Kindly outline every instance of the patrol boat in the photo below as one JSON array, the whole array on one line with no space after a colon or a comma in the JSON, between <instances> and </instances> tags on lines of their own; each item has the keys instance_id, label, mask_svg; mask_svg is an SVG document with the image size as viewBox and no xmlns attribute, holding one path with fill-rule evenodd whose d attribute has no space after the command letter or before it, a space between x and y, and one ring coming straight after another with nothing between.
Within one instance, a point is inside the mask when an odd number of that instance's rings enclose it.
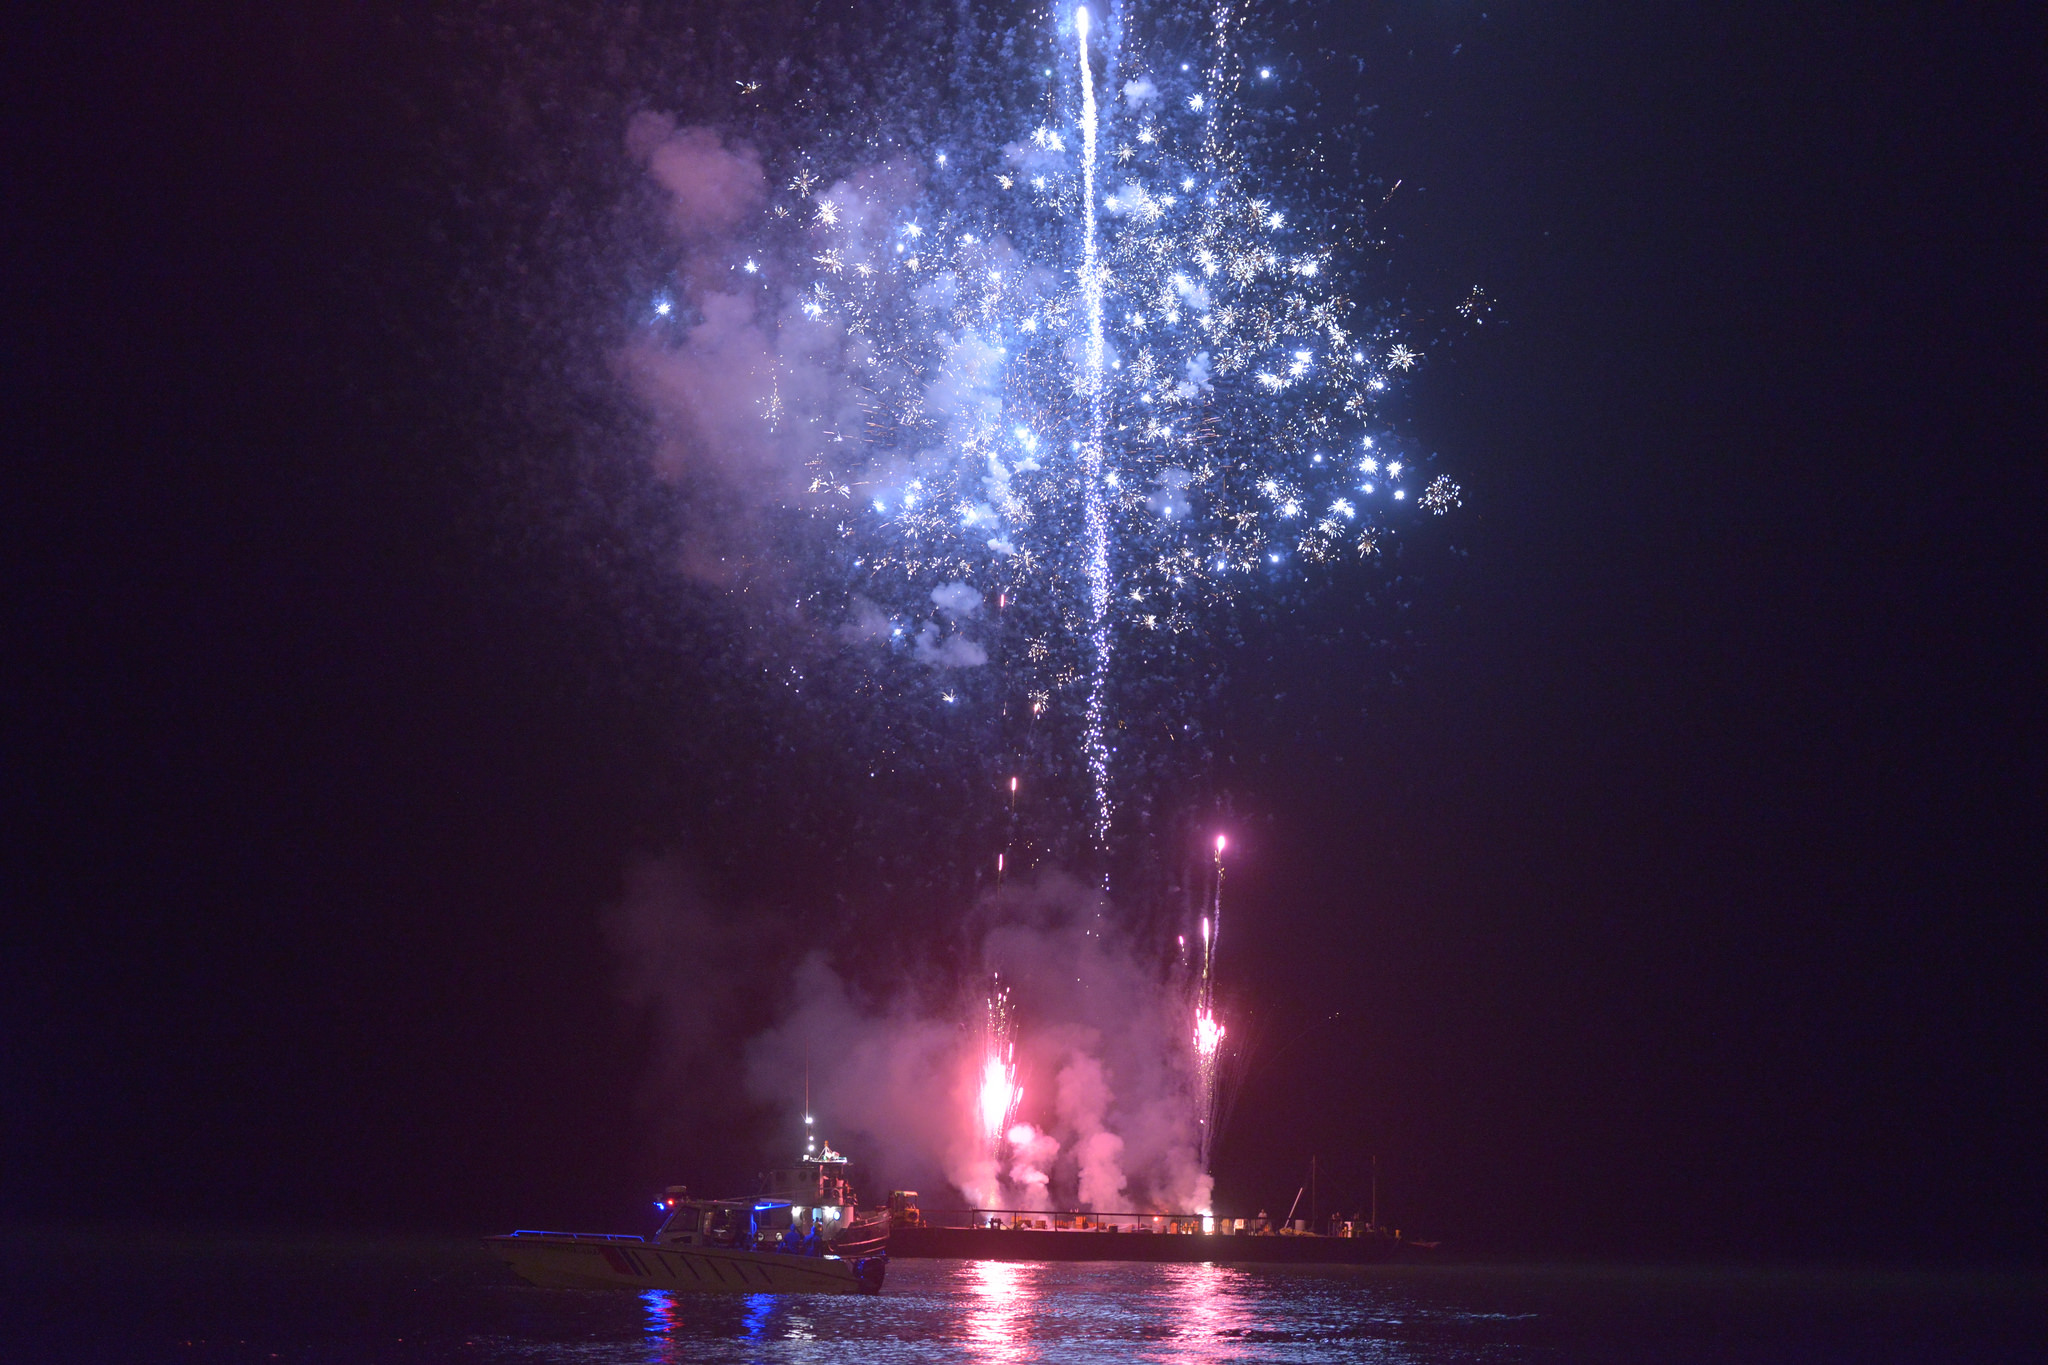
<instances>
[{"instance_id":1,"label":"patrol boat","mask_svg":"<svg viewBox=\"0 0 2048 1365\"><path fill-rule=\"evenodd\" d=\"M526 1230L484 1238L486 1247L532 1285L555 1288L663 1289L687 1292L878 1293L886 1273L889 1215L861 1218L845 1174L847 1162L826 1144L822 1156L806 1155L796 1169L770 1173L767 1194L749 1199L692 1199L686 1187L671 1186L655 1204L667 1217L653 1237Z\"/></svg>"}]
</instances>

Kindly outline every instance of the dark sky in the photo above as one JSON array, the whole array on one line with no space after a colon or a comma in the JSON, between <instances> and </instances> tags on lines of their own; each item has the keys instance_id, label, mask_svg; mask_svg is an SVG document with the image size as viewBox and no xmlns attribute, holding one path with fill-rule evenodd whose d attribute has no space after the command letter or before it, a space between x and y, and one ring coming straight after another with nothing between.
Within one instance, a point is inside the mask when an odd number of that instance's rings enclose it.
<instances>
[{"instance_id":1,"label":"dark sky","mask_svg":"<svg viewBox=\"0 0 2048 1365\"><path fill-rule=\"evenodd\" d=\"M1324 602L1252 632L1233 673L1227 785L1246 832L1232 874L1234 999L1260 1040L1218 1158L1222 1199L1250 1206L1288 1199L1313 1154L1347 1202L1377 1153L1387 1215L1465 1248L1538 1254L2038 1259L2043 1248L2041 140L2027 75L2039 27L1941 7L1874 20L1863 7L1384 4L1317 40L1366 55L1377 170L1405 186L1388 211L1399 269L1421 299L1480 282L1497 301L1489 328L1431 352L1412 415L1467 488L1455 545L1414 595L1398 683ZM9 115L10 426L0 940L0 1209L21 1216L448 1228L631 1223L647 1186L749 1158L658 1150L646 1102L652 1045L598 928L634 859L666 851L763 906L833 894L803 871L839 816L798 806L803 763L688 658L717 652L715 621L664 622L655 550L558 522L527 526L552 428L450 311L490 217L440 175L479 114L460 33L369 7L69 18L24 38L25 97ZM556 477L596 503L628 497L564 458ZM735 810L707 773L769 771Z\"/></svg>"}]
</instances>

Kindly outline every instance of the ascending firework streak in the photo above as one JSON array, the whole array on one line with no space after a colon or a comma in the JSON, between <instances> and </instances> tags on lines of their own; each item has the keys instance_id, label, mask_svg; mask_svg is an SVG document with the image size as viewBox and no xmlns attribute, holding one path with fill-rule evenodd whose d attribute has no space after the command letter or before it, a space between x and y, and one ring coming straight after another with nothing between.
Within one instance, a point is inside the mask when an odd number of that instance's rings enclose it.
<instances>
[{"instance_id":1,"label":"ascending firework streak","mask_svg":"<svg viewBox=\"0 0 2048 1365\"><path fill-rule=\"evenodd\" d=\"M1103 321L1104 271L1098 258L1096 188L1099 120L1088 43L1090 24L1088 9L1078 8L1075 15L1082 108L1083 249L1080 276L1087 330L1081 390L1088 403L1083 479L1086 496L1087 577L1089 592L1090 671L1085 722L1084 749L1092 784L1094 831L1098 846L1107 845L1111 814L1104 708L1111 644L1108 617L1110 590L1109 534L1103 487L1104 389L1105 344Z\"/></svg>"},{"instance_id":2,"label":"ascending firework streak","mask_svg":"<svg viewBox=\"0 0 2048 1365\"><path fill-rule=\"evenodd\" d=\"M985 1008L981 1071L978 1090L978 1111L981 1135L992 1159L996 1156L1015 1118L1023 1093L1016 1080L1014 1029L1008 989L1001 986L998 978L993 984Z\"/></svg>"},{"instance_id":3,"label":"ascending firework streak","mask_svg":"<svg viewBox=\"0 0 2048 1365\"><path fill-rule=\"evenodd\" d=\"M1198 1111L1200 1122L1200 1161L1203 1172L1208 1172L1216 1125L1219 1058L1225 1031L1214 1011L1215 959L1220 934L1225 836L1217 835L1215 842L1215 884L1213 904L1202 920L1202 959L1194 1015L1193 1040L1197 1067Z\"/></svg>"}]
</instances>

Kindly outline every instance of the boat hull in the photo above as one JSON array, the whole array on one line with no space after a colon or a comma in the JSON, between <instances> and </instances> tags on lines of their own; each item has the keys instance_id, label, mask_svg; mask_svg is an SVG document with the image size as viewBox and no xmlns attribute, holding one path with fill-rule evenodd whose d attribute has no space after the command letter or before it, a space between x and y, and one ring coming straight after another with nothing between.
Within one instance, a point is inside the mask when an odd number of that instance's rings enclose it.
<instances>
[{"instance_id":1,"label":"boat hull","mask_svg":"<svg viewBox=\"0 0 2048 1365\"><path fill-rule=\"evenodd\" d=\"M527 1233L484 1238L486 1248L529 1283L548 1288L662 1290L698 1293L779 1293L872 1294L880 1291L887 1264L886 1254L852 1260L702 1246L669 1245L619 1238Z\"/></svg>"},{"instance_id":2,"label":"boat hull","mask_svg":"<svg viewBox=\"0 0 2048 1365\"><path fill-rule=\"evenodd\" d=\"M1222 1234L1171 1234L1122 1231L956 1228L899 1224L892 1230L889 1253L897 1258L950 1258L1017 1261L1130 1261L1254 1263L1308 1265L1375 1264L1432 1258L1432 1248L1383 1235L1348 1237Z\"/></svg>"}]
</instances>

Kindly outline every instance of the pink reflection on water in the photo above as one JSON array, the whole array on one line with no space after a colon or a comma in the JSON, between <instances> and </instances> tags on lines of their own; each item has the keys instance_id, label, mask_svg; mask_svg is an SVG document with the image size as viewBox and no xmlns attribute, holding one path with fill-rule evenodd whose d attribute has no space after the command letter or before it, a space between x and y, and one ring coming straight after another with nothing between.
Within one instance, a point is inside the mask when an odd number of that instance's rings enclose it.
<instances>
[{"instance_id":1,"label":"pink reflection on water","mask_svg":"<svg viewBox=\"0 0 2048 1365\"><path fill-rule=\"evenodd\" d=\"M1245 1334L1258 1326L1259 1319L1243 1291L1244 1274L1212 1263L1193 1263L1162 1266L1166 1302L1158 1306L1161 1316L1175 1325L1177 1339L1172 1358L1178 1361L1217 1362L1243 1359Z\"/></svg>"},{"instance_id":2,"label":"pink reflection on water","mask_svg":"<svg viewBox=\"0 0 2048 1365\"><path fill-rule=\"evenodd\" d=\"M996 1261L974 1261L964 1268L965 1287L972 1297L967 1323L969 1345L974 1359L995 1362L1011 1362L1029 1359L1030 1321L1038 1306L1037 1265Z\"/></svg>"}]
</instances>

